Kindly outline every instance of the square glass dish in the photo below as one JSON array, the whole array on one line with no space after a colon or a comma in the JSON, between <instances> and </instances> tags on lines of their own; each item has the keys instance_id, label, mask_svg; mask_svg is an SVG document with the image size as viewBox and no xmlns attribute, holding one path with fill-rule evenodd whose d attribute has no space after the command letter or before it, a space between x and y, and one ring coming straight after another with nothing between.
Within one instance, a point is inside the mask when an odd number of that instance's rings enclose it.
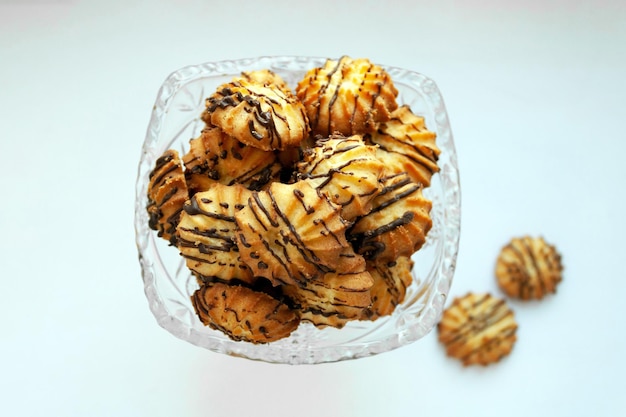
<instances>
[{"instance_id":1,"label":"square glass dish","mask_svg":"<svg viewBox=\"0 0 626 417\"><path fill-rule=\"evenodd\" d=\"M189 150L189 139L198 137L205 123L199 118L206 99L220 85L229 81L243 71L270 69L282 77L293 88L308 70L323 65L327 58L294 56L278 56L205 63L185 67L172 73L159 89L141 152L136 185L135 222L136 239L145 291L149 306L159 325L178 338L215 352L274 363L311 364L360 358L392 350L418 340L431 331L440 318L454 274L460 234L460 188L456 154L452 134L442 96L432 80L414 71L381 65L389 73L399 93L397 103L409 105L414 113L425 118L426 126L437 134L437 144L441 151L438 162L440 171L433 176L431 186L424 190L424 195L432 201L432 227L422 248L414 254L413 280L404 300L391 315L372 321L351 321L342 329L328 327L321 329L304 322L287 338L268 344L256 344L234 341L222 333L203 325L195 314L189 297L199 286L178 251L148 227L147 198L148 177L157 160L166 149L176 149L182 156Z\"/></svg>"}]
</instances>

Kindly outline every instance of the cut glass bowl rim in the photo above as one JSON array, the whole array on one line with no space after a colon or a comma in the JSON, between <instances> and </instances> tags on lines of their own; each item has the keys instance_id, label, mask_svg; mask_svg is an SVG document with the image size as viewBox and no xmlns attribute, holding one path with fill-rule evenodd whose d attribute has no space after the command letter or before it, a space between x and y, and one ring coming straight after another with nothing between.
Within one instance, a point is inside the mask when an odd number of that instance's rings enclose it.
<instances>
[{"instance_id":1,"label":"cut glass bowl rim","mask_svg":"<svg viewBox=\"0 0 626 417\"><path fill-rule=\"evenodd\" d=\"M146 201L147 177L154 161L168 147L159 142L166 120L173 111L172 102L185 88L205 79L223 79L219 84L244 71L267 68L279 73L296 74L321 65L326 61L325 57L285 56L266 56L209 62L183 67L171 73L159 88L142 148L137 177L135 203L135 233L145 292L151 311L159 325L178 338L214 352L273 363L306 364L333 362L371 356L405 346L422 338L434 328L441 315L453 278L459 246L461 205L460 186L457 158L453 137L443 99L434 81L424 75L414 71L391 66L381 65L390 75L402 94L402 88L419 90L418 99L424 101L433 111L433 118L426 119L427 127L437 132L437 142L442 151L439 159L440 171L433 178L433 186L439 184L442 192L436 194L442 201L433 202L433 211L437 203L441 211L440 236L428 236L436 247L435 260L425 279L420 288L415 289L392 315L373 322L357 322L346 325L349 330L331 328L319 329L305 322L288 338L269 344L258 345L230 340L225 335L205 327L189 324L190 317L185 312L181 316L174 312L162 292L168 281L182 296L183 292L172 279L159 255L164 242L147 226ZM391 326L397 329L377 339L376 334ZM413 304L405 308L407 300L421 304L419 311L411 311ZM340 343L333 343L333 338L341 339ZM199 120L200 108L195 119ZM158 260L153 257L155 250Z\"/></svg>"}]
</instances>

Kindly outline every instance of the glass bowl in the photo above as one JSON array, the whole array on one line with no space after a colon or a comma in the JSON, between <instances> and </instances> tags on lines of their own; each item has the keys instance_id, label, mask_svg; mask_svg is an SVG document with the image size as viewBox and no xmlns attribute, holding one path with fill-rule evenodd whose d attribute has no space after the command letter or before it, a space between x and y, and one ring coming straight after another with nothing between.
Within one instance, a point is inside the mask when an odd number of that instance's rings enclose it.
<instances>
[{"instance_id":1,"label":"glass bowl","mask_svg":"<svg viewBox=\"0 0 626 417\"><path fill-rule=\"evenodd\" d=\"M206 98L218 87L243 71L270 69L284 78L293 88L307 70L323 65L326 57L278 56L204 63L185 67L171 74L160 88L153 109L141 155L136 185L135 224L136 238L145 291L149 306L159 325L180 339L215 352L274 363L311 364L360 358L389 351L416 341L430 332L439 320L454 274L460 231L460 188L455 147L443 99L435 83L425 76L410 70L385 66L399 92L399 104L408 104L415 113L425 117L426 126L437 134L437 143L441 150L439 162L440 172L433 176L431 186L424 190L424 195L433 202L431 215L433 223L424 246L414 254L413 283L408 289L404 302L397 307L392 315L373 321L352 321L342 329L328 328L320 329L308 323L302 323L289 337L272 343L259 345L233 341L223 334L203 325L197 317L190 301L190 295L199 287L177 250L148 227L148 215L146 211L148 177L158 157L167 149L177 149L182 156L187 152L190 139L199 136L204 123L199 119Z\"/></svg>"}]
</instances>

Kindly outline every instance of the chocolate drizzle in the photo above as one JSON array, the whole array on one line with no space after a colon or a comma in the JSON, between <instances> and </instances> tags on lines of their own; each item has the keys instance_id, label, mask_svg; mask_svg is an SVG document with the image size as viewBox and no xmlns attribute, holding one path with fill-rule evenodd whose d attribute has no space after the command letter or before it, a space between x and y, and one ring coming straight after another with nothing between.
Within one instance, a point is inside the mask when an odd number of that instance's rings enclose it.
<instances>
[{"instance_id":1,"label":"chocolate drizzle","mask_svg":"<svg viewBox=\"0 0 626 417\"><path fill-rule=\"evenodd\" d=\"M291 309L289 305L267 293L250 287L215 281L201 287L191 295L191 301L198 317L205 325L222 332L235 341L246 341L254 343L268 343L288 336L298 325L300 320L298 315Z\"/></svg>"},{"instance_id":2,"label":"chocolate drizzle","mask_svg":"<svg viewBox=\"0 0 626 417\"><path fill-rule=\"evenodd\" d=\"M461 359L465 365L476 363L484 365L498 360L503 356L509 353L516 338L517 325L513 317L513 313L502 299L495 298L489 294L478 295L469 294L464 297L455 299L452 305L445 312L438 326L439 338L446 347L448 354Z\"/></svg>"},{"instance_id":3,"label":"chocolate drizzle","mask_svg":"<svg viewBox=\"0 0 626 417\"><path fill-rule=\"evenodd\" d=\"M155 161L154 167L149 174L149 181L147 193L148 202L146 208L149 217L148 226L152 229L157 231L157 235L169 241L171 245L176 245L176 227L179 221L182 208L184 202L188 197L188 192L181 163L177 152L172 150L168 150Z\"/></svg>"},{"instance_id":4,"label":"chocolate drizzle","mask_svg":"<svg viewBox=\"0 0 626 417\"><path fill-rule=\"evenodd\" d=\"M407 225L414 219L414 212L405 212L402 216L388 223L373 229L358 233L349 233L349 239L354 247L356 252L364 256L364 258L369 260L377 258L386 248L386 244L384 242L376 240L377 238L398 228Z\"/></svg>"},{"instance_id":5,"label":"chocolate drizzle","mask_svg":"<svg viewBox=\"0 0 626 417\"><path fill-rule=\"evenodd\" d=\"M360 136L345 137L341 135L333 135L327 138L318 139L314 147L310 148L305 152L303 161L297 164L297 179L308 180L319 190L326 194L332 202L342 207L342 216L350 221L357 217L365 214L369 211L372 199L378 194L380 188L379 177L384 169L384 165L376 159L374 148L366 145Z\"/></svg>"},{"instance_id":6,"label":"chocolate drizzle","mask_svg":"<svg viewBox=\"0 0 626 417\"><path fill-rule=\"evenodd\" d=\"M338 131L344 135L363 134L373 129L377 123L388 120L390 112L397 108L396 98L398 91L394 86L389 75L380 67L365 59L353 59L347 56L343 56L337 60L327 60L322 67L310 70L298 85L296 91L297 96L305 105L309 118L312 131L325 137Z\"/></svg>"},{"instance_id":7,"label":"chocolate drizzle","mask_svg":"<svg viewBox=\"0 0 626 417\"><path fill-rule=\"evenodd\" d=\"M290 105L294 108L301 105L291 95L272 85L260 85L245 79L234 81L222 88L207 100L206 111L212 120L214 120L213 114L232 108L234 110L239 109L252 116L247 120L246 128L252 144L263 149L283 149L293 142L292 133L292 124L285 113ZM306 120L304 110L300 109L298 113L301 120L300 132L293 132L294 136L301 135L296 141L297 144L303 139L306 129L304 125ZM245 140L241 136L239 140Z\"/></svg>"},{"instance_id":8,"label":"chocolate drizzle","mask_svg":"<svg viewBox=\"0 0 626 417\"><path fill-rule=\"evenodd\" d=\"M299 285L318 276L335 271L339 268L355 268L363 259L355 255L344 235L347 225L341 217L338 208L329 202L327 198L305 182L301 181L293 184L285 184L275 183L266 191L253 192L246 208L235 216L239 230L237 234L243 259L254 269L255 274L267 277L276 285L283 284Z\"/></svg>"},{"instance_id":9,"label":"chocolate drizzle","mask_svg":"<svg viewBox=\"0 0 626 417\"><path fill-rule=\"evenodd\" d=\"M411 227L400 235L407 236L416 241L408 242L411 246L397 256L406 256L411 254L414 249L414 245L419 243L427 231L421 228L423 223L425 227L430 228L429 218L423 217L409 201L410 198L420 202L419 193L421 186L412 182L405 173L390 175L381 179L383 186L380 192L374 201L371 211L366 215L356 221L353 227L348 230L347 235L355 250L369 260L375 259L388 250L387 242L398 240L383 238L383 235L396 233L396 229ZM381 224L381 220L386 222Z\"/></svg>"},{"instance_id":10,"label":"chocolate drizzle","mask_svg":"<svg viewBox=\"0 0 626 417\"><path fill-rule=\"evenodd\" d=\"M188 266L196 275L206 277L219 276L225 280L236 279L246 282L250 282L254 280L251 272L241 259L235 237L237 227L234 215L245 206L240 201L247 199L250 193L241 186L231 187L216 183L210 190L197 193L183 206L183 214L177 228L178 247Z\"/></svg>"},{"instance_id":11,"label":"chocolate drizzle","mask_svg":"<svg viewBox=\"0 0 626 417\"><path fill-rule=\"evenodd\" d=\"M234 217L218 213L205 210L200 207L198 200L197 195L190 199L188 203L183 206L183 210L190 215L201 215L216 219L225 221L230 222L234 222Z\"/></svg>"},{"instance_id":12,"label":"chocolate drizzle","mask_svg":"<svg viewBox=\"0 0 626 417\"><path fill-rule=\"evenodd\" d=\"M561 258L554 246L548 245L543 238L532 238L528 236L512 239L510 243L503 248L496 264L496 275L501 288L510 296L525 300L532 299L541 299L545 294L554 293L558 284L562 279L562 269Z\"/></svg>"}]
</instances>

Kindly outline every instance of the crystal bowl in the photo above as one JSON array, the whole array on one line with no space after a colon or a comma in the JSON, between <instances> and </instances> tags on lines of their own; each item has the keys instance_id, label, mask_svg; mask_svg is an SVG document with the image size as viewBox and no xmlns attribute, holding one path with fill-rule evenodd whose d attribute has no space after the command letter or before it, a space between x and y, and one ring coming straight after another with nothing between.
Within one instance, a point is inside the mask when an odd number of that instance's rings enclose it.
<instances>
[{"instance_id":1,"label":"crystal bowl","mask_svg":"<svg viewBox=\"0 0 626 417\"><path fill-rule=\"evenodd\" d=\"M177 250L148 227L147 200L148 177L157 158L167 149L177 149L182 156L187 152L190 139L199 136L203 123L200 116L206 98L219 86L244 71L269 69L280 75L293 88L309 69L323 65L326 57L280 56L212 62L184 67L172 73L160 88L153 108L141 154L136 185L135 220L136 239L145 292L151 310L159 325L178 338L215 352L272 363L311 364L361 358L389 351L416 341L431 331L439 320L454 274L460 231L460 188L456 153L451 130L443 99L435 83L424 75L409 70L382 65L392 78L398 92L399 104L408 104L414 113L424 117L428 128L437 134L437 143L442 152L439 159L440 172L433 176L431 186L423 191L433 204L431 214L433 225L422 248L414 254L413 283L408 289L405 299L392 314L374 321L352 321L342 329L326 328L321 329L304 322L287 338L268 344L255 344L233 341L223 334L203 325L197 317L191 304L190 295L199 287Z\"/></svg>"}]
</instances>

